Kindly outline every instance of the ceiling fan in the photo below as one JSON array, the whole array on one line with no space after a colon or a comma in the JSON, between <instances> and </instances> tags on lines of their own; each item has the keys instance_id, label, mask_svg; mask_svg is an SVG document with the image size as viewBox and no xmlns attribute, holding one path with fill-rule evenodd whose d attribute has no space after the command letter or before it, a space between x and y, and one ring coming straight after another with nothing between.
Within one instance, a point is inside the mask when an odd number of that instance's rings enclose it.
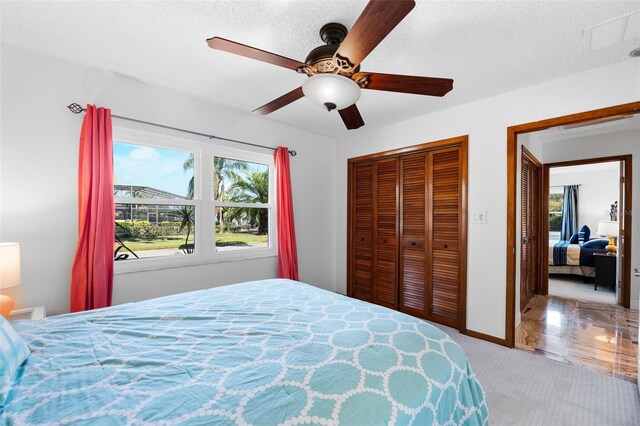
<instances>
[{"instance_id":1,"label":"ceiling fan","mask_svg":"<svg viewBox=\"0 0 640 426\"><path fill-rule=\"evenodd\" d=\"M344 25L329 22L320 29L320 36L326 44L313 49L306 58L305 63L219 37L214 37L207 40L208 45L212 48L287 68L302 74L306 74L309 78L303 85L252 111L264 115L275 111L303 97L307 98L329 111L337 109L347 129L357 129L365 124L355 103L360 98L360 89L377 90L435 96L443 96L453 89L453 79L360 72L360 64L369 53L386 37L415 6L415 0L370 0L349 33Z\"/></svg>"}]
</instances>

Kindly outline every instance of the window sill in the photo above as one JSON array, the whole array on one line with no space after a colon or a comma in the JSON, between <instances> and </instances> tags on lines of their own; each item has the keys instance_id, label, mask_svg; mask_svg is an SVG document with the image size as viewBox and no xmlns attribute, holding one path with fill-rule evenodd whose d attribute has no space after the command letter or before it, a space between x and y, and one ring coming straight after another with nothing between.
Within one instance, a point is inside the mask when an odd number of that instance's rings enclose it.
<instances>
[{"instance_id":1,"label":"window sill","mask_svg":"<svg viewBox=\"0 0 640 426\"><path fill-rule=\"evenodd\" d=\"M198 256L193 258L181 258L177 259L172 257L164 258L156 258L119 261L114 263L114 275L118 275L167 269L180 268L241 261L277 257L277 250L271 249L253 250L249 253L218 253L213 257Z\"/></svg>"}]
</instances>

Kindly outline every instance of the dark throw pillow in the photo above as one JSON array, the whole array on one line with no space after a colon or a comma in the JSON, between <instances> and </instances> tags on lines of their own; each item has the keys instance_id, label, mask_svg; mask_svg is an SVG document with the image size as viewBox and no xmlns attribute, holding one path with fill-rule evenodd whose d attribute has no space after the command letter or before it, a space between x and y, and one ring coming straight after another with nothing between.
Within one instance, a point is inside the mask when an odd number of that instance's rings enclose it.
<instances>
[{"instance_id":1,"label":"dark throw pillow","mask_svg":"<svg viewBox=\"0 0 640 426\"><path fill-rule=\"evenodd\" d=\"M590 237L590 232L591 234L590 228L586 225L585 225L580 229L579 233L581 236L581 238L583 233L584 237L580 239L585 242L589 241Z\"/></svg>"},{"instance_id":2,"label":"dark throw pillow","mask_svg":"<svg viewBox=\"0 0 640 426\"><path fill-rule=\"evenodd\" d=\"M579 234L577 233L575 234L573 234L569 241L569 244L579 244Z\"/></svg>"},{"instance_id":3,"label":"dark throw pillow","mask_svg":"<svg viewBox=\"0 0 640 426\"><path fill-rule=\"evenodd\" d=\"M604 249L609 243L609 241L605 239L592 239L582 245L583 248Z\"/></svg>"}]
</instances>

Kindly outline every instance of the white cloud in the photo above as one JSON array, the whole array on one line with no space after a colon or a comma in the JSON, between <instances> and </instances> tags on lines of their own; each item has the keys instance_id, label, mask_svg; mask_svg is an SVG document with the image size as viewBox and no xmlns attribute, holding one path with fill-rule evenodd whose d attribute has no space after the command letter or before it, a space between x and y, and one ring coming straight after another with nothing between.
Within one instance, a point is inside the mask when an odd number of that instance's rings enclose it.
<instances>
[{"instance_id":1,"label":"white cloud","mask_svg":"<svg viewBox=\"0 0 640 426\"><path fill-rule=\"evenodd\" d=\"M114 162L117 168L126 171L128 176L166 176L182 170L183 166L183 160L163 157L156 149L149 147L140 147L131 151L125 156L114 155Z\"/></svg>"},{"instance_id":2,"label":"white cloud","mask_svg":"<svg viewBox=\"0 0 640 426\"><path fill-rule=\"evenodd\" d=\"M131 160L141 161L154 160L159 160L162 156L158 153L156 149L149 147L139 147L134 149L130 152L128 156Z\"/></svg>"}]
</instances>

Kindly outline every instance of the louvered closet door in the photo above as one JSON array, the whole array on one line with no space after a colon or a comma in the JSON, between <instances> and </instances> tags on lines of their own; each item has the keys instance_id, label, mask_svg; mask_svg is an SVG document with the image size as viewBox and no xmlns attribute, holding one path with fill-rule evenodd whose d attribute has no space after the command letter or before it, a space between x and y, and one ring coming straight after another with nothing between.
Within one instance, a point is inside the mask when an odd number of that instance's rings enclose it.
<instances>
[{"instance_id":1,"label":"louvered closet door","mask_svg":"<svg viewBox=\"0 0 640 426\"><path fill-rule=\"evenodd\" d=\"M530 210L531 216L529 237L531 252L531 259L529 263L530 268L529 297L533 297L536 293L538 283L540 278L539 271L537 266L540 260L540 242L538 238L541 218L541 209L537 202L540 197L541 185L541 168L534 165L531 171L531 185Z\"/></svg>"},{"instance_id":2,"label":"louvered closet door","mask_svg":"<svg viewBox=\"0 0 640 426\"><path fill-rule=\"evenodd\" d=\"M350 227L352 234L350 260L351 269L350 274L352 296L359 299L369 301L373 300L373 235L374 225L373 202L373 179L374 167L373 162L354 165L352 171L352 215Z\"/></svg>"},{"instance_id":3,"label":"louvered closet door","mask_svg":"<svg viewBox=\"0 0 640 426\"><path fill-rule=\"evenodd\" d=\"M397 241L398 235L397 224L398 190L397 186L398 176L398 158L392 158L376 161L374 181L375 186L374 203L374 290L375 302L388 307L397 308L397 294L398 290L397 283Z\"/></svg>"},{"instance_id":4,"label":"louvered closet door","mask_svg":"<svg viewBox=\"0 0 640 426\"><path fill-rule=\"evenodd\" d=\"M540 222L540 207L538 203L540 187L540 167L535 164L531 161L523 153L521 164L521 272L520 299L520 308L522 312L536 291L536 287L539 280L537 265L539 261L540 246L537 236L539 232Z\"/></svg>"},{"instance_id":5,"label":"louvered closet door","mask_svg":"<svg viewBox=\"0 0 640 426\"><path fill-rule=\"evenodd\" d=\"M530 230L529 225L531 218L530 203L531 191L531 173L530 162L522 155L521 176L521 275L520 298L520 310L523 311L529 299L528 291L530 278L531 249L529 239Z\"/></svg>"},{"instance_id":6,"label":"louvered closet door","mask_svg":"<svg viewBox=\"0 0 640 426\"><path fill-rule=\"evenodd\" d=\"M399 306L401 310L410 314L421 317L426 317L426 300L425 296L427 267L426 260L426 206L425 202L427 189L426 179L427 173L428 154L422 153L404 156L400 158L401 195L400 208L400 258L399 273L400 283Z\"/></svg>"},{"instance_id":7,"label":"louvered closet door","mask_svg":"<svg viewBox=\"0 0 640 426\"><path fill-rule=\"evenodd\" d=\"M427 248L427 264L432 266L427 278L428 306L428 318L434 321L454 327L458 327L458 305L460 286L460 269L461 263L458 243L461 239L461 217L462 213L460 176L461 172L459 147L436 150L429 153L429 162L427 169L430 175L427 184L431 202L427 206L427 225L431 230L430 244Z\"/></svg>"}]
</instances>

